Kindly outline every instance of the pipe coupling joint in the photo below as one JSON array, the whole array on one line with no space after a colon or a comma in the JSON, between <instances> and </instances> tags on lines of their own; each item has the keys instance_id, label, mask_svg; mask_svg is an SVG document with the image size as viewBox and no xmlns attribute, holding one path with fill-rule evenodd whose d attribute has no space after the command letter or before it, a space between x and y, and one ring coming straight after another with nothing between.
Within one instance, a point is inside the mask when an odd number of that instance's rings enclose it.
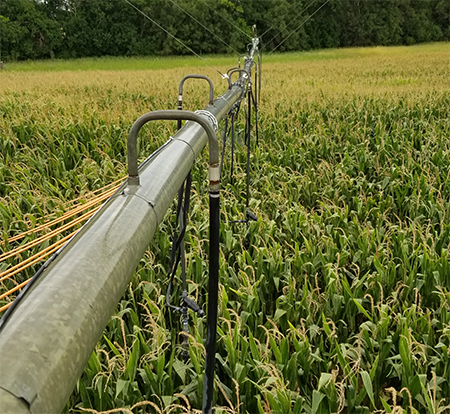
<instances>
[{"instance_id":1,"label":"pipe coupling joint","mask_svg":"<svg viewBox=\"0 0 450 414\"><path fill-rule=\"evenodd\" d=\"M206 110L198 110L194 112L197 114L203 116L208 119L208 120L211 124L212 125L215 132L219 131L218 130L218 122L215 116L210 112Z\"/></svg>"}]
</instances>

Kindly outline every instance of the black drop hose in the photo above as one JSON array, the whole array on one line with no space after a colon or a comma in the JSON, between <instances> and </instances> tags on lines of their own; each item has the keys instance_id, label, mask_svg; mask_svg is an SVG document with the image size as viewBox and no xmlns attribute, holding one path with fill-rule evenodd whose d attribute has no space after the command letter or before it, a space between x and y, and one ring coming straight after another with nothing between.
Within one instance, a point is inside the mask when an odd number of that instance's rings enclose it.
<instances>
[{"instance_id":1,"label":"black drop hose","mask_svg":"<svg viewBox=\"0 0 450 414\"><path fill-rule=\"evenodd\" d=\"M208 291L207 324L206 355L203 397L202 414L211 414L212 410L214 381L214 376L217 326L218 304L219 272L219 240L220 220L219 213L220 204L219 191L214 191L210 190L209 198L210 204L210 240L209 263L209 286Z\"/></svg>"}]
</instances>

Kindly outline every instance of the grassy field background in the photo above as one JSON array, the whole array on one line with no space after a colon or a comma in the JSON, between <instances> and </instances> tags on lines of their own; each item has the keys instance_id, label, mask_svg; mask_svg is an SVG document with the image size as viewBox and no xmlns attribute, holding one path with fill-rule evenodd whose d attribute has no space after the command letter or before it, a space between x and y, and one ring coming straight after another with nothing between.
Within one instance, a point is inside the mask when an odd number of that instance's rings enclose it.
<instances>
[{"instance_id":1,"label":"grassy field background","mask_svg":"<svg viewBox=\"0 0 450 414\"><path fill-rule=\"evenodd\" d=\"M221 274L216 387L217 413L367 413L371 412L442 413L450 411L450 265L450 111L448 43L404 47L331 50L264 57L259 148L252 148L252 191L250 205L260 219L250 226L251 249L244 249L245 229L229 221L243 218L245 194L243 118L238 129L237 174L234 186L229 181L229 152L223 180L221 244ZM208 74L216 83L216 95L225 92L227 85L212 68L195 59L106 59L30 62L7 65L0 73L0 225L5 239L23 231L56 209L62 213L66 202L126 175L126 137L134 120L147 111L176 107L179 80L188 73ZM179 357L179 318L164 307L173 217L168 214L105 330L65 410L98 412L122 407L122 412L193 412L201 407L204 358L205 320L192 316L190 362L186 365ZM187 236L187 264L190 292L204 307L207 282L208 217L205 157L194 168L192 208ZM141 156L147 155L174 133L175 125L155 122L147 127L148 137L141 144ZM203 83L191 82L185 88L186 109L196 110L207 104L208 92ZM235 65L237 59L207 57L222 72ZM0 271L16 263L13 259L0 264ZM0 289L9 289L14 282L4 281Z\"/></svg>"}]
</instances>

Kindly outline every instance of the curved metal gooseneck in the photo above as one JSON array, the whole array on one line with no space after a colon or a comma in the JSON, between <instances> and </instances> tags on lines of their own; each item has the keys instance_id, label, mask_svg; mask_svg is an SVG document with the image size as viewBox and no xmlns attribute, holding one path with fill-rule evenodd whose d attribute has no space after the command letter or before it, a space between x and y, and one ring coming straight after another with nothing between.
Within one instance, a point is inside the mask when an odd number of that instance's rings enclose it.
<instances>
[{"instance_id":1,"label":"curved metal gooseneck","mask_svg":"<svg viewBox=\"0 0 450 414\"><path fill-rule=\"evenodd\" d=\"M232 85L233 85L231 79L232 74L237 73L242 74L248 78L249 77L249 73L246 69L237 67L239 68L233 68L229 70L228 70L227 74L228 78L229 89L231 89Z\"/></svg>"},{"instance_id":2,"label":"curved metal gooseneck","mask_svg":"<svg viewBox=\"0 0 450 414\"><path fill-rule=\"evenodd\" d=\"M183 88L184 84L187 79L201 79L205 80L209 83L210 89L209 100L209 104L211 105L213 104L214 96L214 87L212 82L210 78L204 75L198 74L190 74L185 76L184 76L180 82L179 87L179 103L178 109L182 111L182 102Z\"/></svg>"},{"instance_id":3,"label":"curved metal gooseneck","mask_svg":"<svg viewBox=\"0 0 450 414\"><path fill-rule=\"evenodd\" d=\"M156 110L158 111L149 112L138 118L133 125L129 133L127 144L128 176L128 185L132 186L136 186L140 185L138 169L137 138L141 129L147 122L157 120L185 120L197 122L203 127L208 136L209 144L209 161L210 183L210 190L218 191L220 178L219 167L219 149L217 137L209 119L197 113L191 111L169 110Z\"/></svg>"}]
</instances>

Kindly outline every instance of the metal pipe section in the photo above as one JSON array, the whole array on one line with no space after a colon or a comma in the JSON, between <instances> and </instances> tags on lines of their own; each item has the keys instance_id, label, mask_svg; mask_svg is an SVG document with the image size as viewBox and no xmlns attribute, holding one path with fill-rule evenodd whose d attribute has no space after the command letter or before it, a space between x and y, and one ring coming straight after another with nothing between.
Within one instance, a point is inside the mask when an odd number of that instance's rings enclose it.
<instances>
[{"instance_id":1,"label":"metal pipe section","mask_svg":"<svg viewBox=\"0 0 450 414\"><path fill-rule=\"evenodd\" d=\"M139 170L140 185L128 186L107 201L106 205L78 233L25 294L0 328L0 412L4 414L33 413L57 413L62 411L109 319L127 286L133 273L177 192L197 157L205 146L208 138L202 126L188 121L168 144ZM240 78L232 88L205 108L220 122L243 95L246 81ZM246 64L250 71L253 61L247 60Z\"/></svg>"}]
</instances>

